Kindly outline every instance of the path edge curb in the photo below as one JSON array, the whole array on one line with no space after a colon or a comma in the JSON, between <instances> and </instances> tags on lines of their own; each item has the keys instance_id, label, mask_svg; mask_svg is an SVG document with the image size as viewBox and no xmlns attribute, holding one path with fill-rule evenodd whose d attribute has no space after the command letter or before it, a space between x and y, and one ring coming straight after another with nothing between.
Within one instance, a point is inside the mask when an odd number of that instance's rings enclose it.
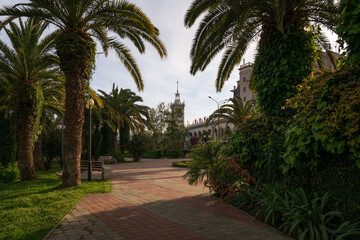
<instances>
[{"instance_id":1,"label":"path edge curb","mask_svg":"<svg viewBox=\"0 0 360 240\"><path fill-rule=\"evenodd\" d=\"M75 209L75 208L79 203L87 194L86 194L80 198L75 204L61 219L48 233L43 239L44 240L48 239L55 230L59 225L66 217L71 211Z\"/></svg>"}]
</instances>

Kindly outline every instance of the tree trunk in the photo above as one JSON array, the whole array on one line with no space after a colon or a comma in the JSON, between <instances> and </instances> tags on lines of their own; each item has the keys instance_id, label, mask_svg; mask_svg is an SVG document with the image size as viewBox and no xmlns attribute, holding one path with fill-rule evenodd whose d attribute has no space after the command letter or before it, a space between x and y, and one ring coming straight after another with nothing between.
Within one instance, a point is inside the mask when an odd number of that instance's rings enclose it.
<instances>
[{"instance_id":1,"label":"tree trunk","mask_svg":"<svg viewBox=\"0 0 360 240\"><path fill-rule=\"evenodd\" d=\"M19 100L18 105L16 111L16 128L18 160L18 165L20 173L20 181L33 180L37 179L33 159L33 138L34 116L34 90L33 86L25 84L17 87L16 91L19 96Z\"/></svg>"},{"instance_id":2,"label":"tree trunk","mask_svg":"<svg viewBox=\"0 0 360 240\"><path fill-rule=\"evenodd\" d=\"M116 132L112 132L111 135L112 149L113 151L117 151L117 137L116 139L117 135L117 129Z\"/></svg>"},{"instance_id":3,"label":"tree trunk","mask_svg":"<svg viewBox=\"0 0 360 240\"><path fill-rule=\"evenodd\" d=\"M44 171L45 169L42 157L42 134L40 134L35 144L33 154L34 163L36 171Z\"/></svg>"},{"instance_id":4,"label":"tree trunk","mask_svg":"<svg viewBox=\"0 0 360 240\"><path fill-rule=\"evenodd\" d=\"M62 183L63 187L70 187L82 184L81 183L81 175L80 166L82 139L82 129L84 121L84 81L89 79L91 74L91 68L95 59L95 45L89 35L78 29L70 29L63 32L58 38L56 44L57 53L60 59L60 66L65 76L66 81L65 86L66 93L65 110L65 157L63 165L63 170Z\"/></svg>"}]
</instances>

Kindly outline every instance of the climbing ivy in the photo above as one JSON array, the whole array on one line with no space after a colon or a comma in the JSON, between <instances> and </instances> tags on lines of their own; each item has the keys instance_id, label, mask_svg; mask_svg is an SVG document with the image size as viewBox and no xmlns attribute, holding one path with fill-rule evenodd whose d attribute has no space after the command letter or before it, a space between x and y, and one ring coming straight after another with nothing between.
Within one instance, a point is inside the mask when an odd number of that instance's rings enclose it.
<instances>
[{"instance_id":1,"label":"climbing ivy","mask_svg":"<svg viewBox=\"0 0 360 240\"><path fill-rule=\"evenodd\" d=\"M342 12L339 23L337 29L338 34L347 44L347 51L350 53L346 61L350 64L357 62L357 64L360 64L360 40L359 42L360 36L360 1L356 0L341 0L341 5ZM344 46L344 42L343 43Z\"/></svg>"},{"instance_id":2,"label":"climbing ivy","mask_svg":"<svg viewBox=\"0 0 360 240\"><path fill-rule=\"evenodd\" d=\"M272 34L271 39L266 45L260 45L254 66L251 82L253 83L257 96L257 100L262 110L266 115L270 116L289 117L293 115L294 111L290 109L282 110L286 99L290 98L297 92L296 87L300 82L312 72L312 63L315 59L316 55L316 46L314 42L315 35L311 32L300 31L294 32L289 30L285 33Z\"/></svg>"}]
</instances>

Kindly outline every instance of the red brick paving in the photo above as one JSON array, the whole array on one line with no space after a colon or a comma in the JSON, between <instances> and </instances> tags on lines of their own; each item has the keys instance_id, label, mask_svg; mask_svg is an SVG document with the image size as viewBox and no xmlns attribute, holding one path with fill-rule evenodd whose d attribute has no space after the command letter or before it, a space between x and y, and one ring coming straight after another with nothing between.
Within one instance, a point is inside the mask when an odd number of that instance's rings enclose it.
<instances>
[{"instance_id":1,"label":"red brick paving","mask_svg":"<svg viewBox=\"0 0 360 240\"><path fill-rule=\"evenodd\" d=\"M164 239L219 239L223 240L228 239L267 239L271 240L280 239L290 239L240 211L220 201L209 194L207 189L202 186L189 186L182 177L187 169L175 168L170 165L173 160L144 160L138 163L132 163L112 165L115 177L112 182L113 188L112 193L104 194L91 194L84 197L73 210L51 234L47 239L135 239L159 240Z\"/></svg>"}]
</instances>

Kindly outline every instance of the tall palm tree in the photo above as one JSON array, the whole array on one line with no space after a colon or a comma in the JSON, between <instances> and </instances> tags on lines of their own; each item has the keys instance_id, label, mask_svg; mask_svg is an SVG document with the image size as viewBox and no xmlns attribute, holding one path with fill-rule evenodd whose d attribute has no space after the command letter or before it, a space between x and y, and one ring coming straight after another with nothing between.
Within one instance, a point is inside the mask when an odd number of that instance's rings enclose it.
<instances>
[{"instance_id":1,"label":"tall palm tree","mask_svg":"<svg viewBox=\"0 0 360 240\"><path fill-rule=\"evenodd\" d=\"M112 91L108 94L101 90L98 91L103 95L101 97L104 103L104 110L108 117L108 119L103 120L112 128L116 138L118 130L120 133L124 132L127 128L133 132L138 131L144 131L145 126L147 123L149 116L148 117L149 108L146 106L137 104L137 102L141 102L143 101L141 97L137 95L129 89L120 89L113 84ZM122 147L120 150L121 151L125 150ZM116 144L115 149L116 151Z\"/></svg>"},{"instance_id":2,"label":"tall palm tree","mask_svg":"<svg viewBox=\"0 0 360 240\"><path fill-rule=\"evenodd\" d=\"M337 13L337 8L333 0L222 0L194 0L189 8L185 17L185 27L191 27L199 17L203 17L195 36L190 54L192 63L190 73L195 74L199 71L203 71L217 54L224 49L223 57L219 66L218 73L216 80L216 87L217 91L221 91L225 81L229 78L232 71L240 62L243 55L250 43L254 41L260 36L260 44L270 41L273 36L273 32L285 33L288 27L295 29L303 29L310 22L324 25L335 32L336 20L333 14Z\"/></svg>"},{"instance_id":3,"label":"tall palm tree","mask_svg":"<svg viewBox=\"0 0 360 240\"><path fill-rule=\"evenodd\" d=\"M40 122L40 129L37 133L37 138L35 141L33 155L35 168L37 171L46 170L42 158L42 138L43 134L46 134L48 130L55 128L54 116L63 118L64 112L65 88L65 82L60 71L58 74L58 78L54 79L45 79L42 81L40 81L40 87L43 99L42 103L39 108L41 113Z\"/></svg>"},{"instance_id":4,"label":"tall palm tree","mask_svg":"<svg viewBox=\"0 0 360 240\"><path fill-rule=\"evenodd\" d=\"M243 104L243 102L240 96L238 96L234 98L231 98L227 101L231 102L226 104L221 105L219 109L215 110L209 117L206 121L206 125L207 127L210 122L215 122L215 127L219 124L217 120L220 119L226 120L226 125L231 124L233 124L235 129L239 129L240 125L246 122L246 118L254 114L255 101L254 100L250 100Z\"/></svg>"},{"instance_id":5,"label":"tall palm tree","mask_svg":"<svg viewBox=\"0 0 360 240\"><path fill-rule=\"evenodd\" d=\"M11 42L11 46L6 45L3 41L0 40L0 81L7 86L8 93L6 98L3 98L2 106L8 116L11 115L14 121L17 141L17 154L21 180L32 180L37 178L34 167L32 146L34 138L39 130L41 113L41 106L43 101L42 90L40 84L41 81L46 81L50 79L56 79L58 76L58 59L52 51L56 34L49 35L41 39L43 33L49 24L33 19L29 19L24 23L19 18L19 25L10 22L9 29L5 29L7 35Z\"/></svg>"},{"instance_id":6,"label":"tall palm tree","mask_svg":"<svg viewBox=\"0 0 360 240\"><path fill-rule=\"evenodd\" d=\"M115 36L122 38L129 38L142 54L145 50L144 40L150 43L158 52L162 58L167 55L165 47L159 39L159 32L153 25L148 17L138 7L125 1L103 0L30 0L29 3L18 4L11 7L6 7L0 10L0 15L5 15L11 18L23 16L38 18L55 26L60 33L56 41L56 48L61 64L61 68L65 75L66 83L65 122L66 127L65 132L65 157L63 179L63 187L69 187L81 184L80 165L81 150L82 128L84 121L84 81L90 79L95 63L95 38L99 41L106 56L109 49L113 49L133 77L139 90L143 90L143 81L139 70L134 59L124 44L119 41ZM4 20L5 24L9 19Z\"/></svg>"}]
</instances>

